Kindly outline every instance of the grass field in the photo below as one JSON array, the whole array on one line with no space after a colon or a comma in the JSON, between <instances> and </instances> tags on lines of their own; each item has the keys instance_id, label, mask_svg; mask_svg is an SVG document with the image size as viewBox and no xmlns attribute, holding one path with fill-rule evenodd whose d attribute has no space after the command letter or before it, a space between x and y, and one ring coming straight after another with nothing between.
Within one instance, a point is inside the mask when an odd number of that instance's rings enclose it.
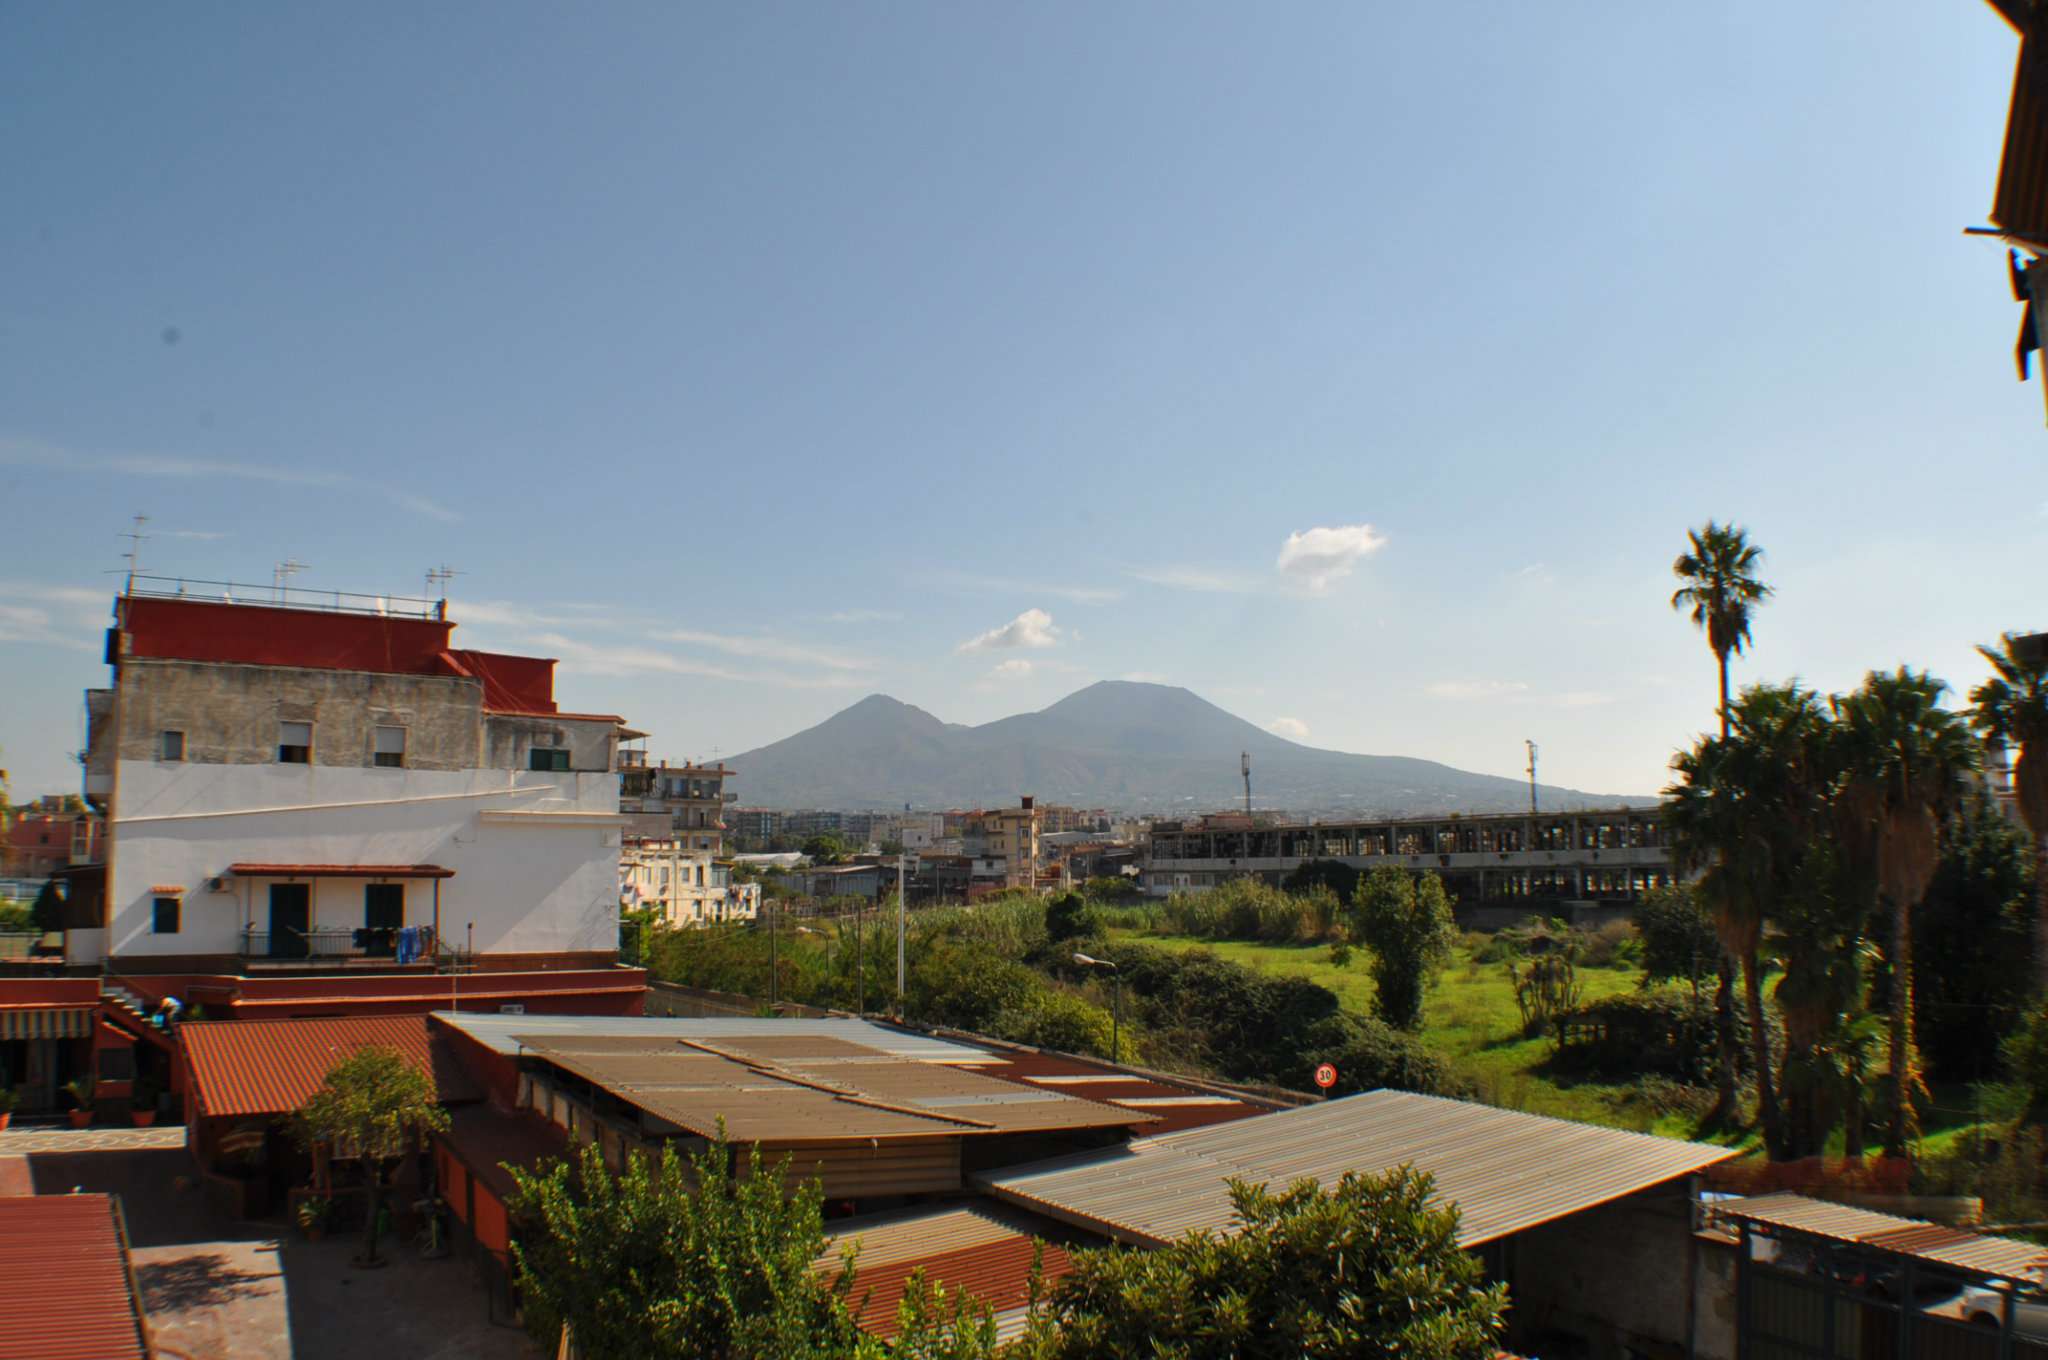
<instances>
[{"instance_id":1,"label":"grass field","mask_svg":"<svg viewBox=\"0 0 2048 1360\"><path fill-rule=\"evenodd\" d=\"M1548 1038L1523 1038L1520 1012L1504 965L1478 963L1462 943L1427 998L1422 1039L1478 1085L1482 1098L1494 1105L1575 1120L1674 1136L1691 1136L1693 1126L1687 1114L1660 1112L1646 1105L1632 1084L1578 1080L1546 1070L1553 1046ZM1117 937L1169 950L1209 949L1222 958L1271 974L1304 977L1333 991L1345 1009L1369 1014L1373 986L1364 951L1355 951L1348 966L1334 965L1326 945L1278 945L1230 941L1208 941L1173 935L1118 930ZM1588 1001L1636 989L1641 971L1632 967L1581 967L1576 975Z\"/></svg>"}]
</instances>

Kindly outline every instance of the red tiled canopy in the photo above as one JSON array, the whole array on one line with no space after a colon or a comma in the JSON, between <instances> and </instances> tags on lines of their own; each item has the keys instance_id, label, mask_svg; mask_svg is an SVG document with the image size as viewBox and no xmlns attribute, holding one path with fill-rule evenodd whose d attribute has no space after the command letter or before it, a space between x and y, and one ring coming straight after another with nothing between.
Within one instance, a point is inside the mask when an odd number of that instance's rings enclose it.
<instances>
[{"instance_id":1,"label":"red tiled canopy","mask_svg":"<svg viewBox=\"0 0 2048 1360\"><path fill-rule=\"evenodd\" d=\"M431 864L394 865L362 864L315 864L235 863L228 866L231 874L244 877L355 877L382 878L453 878L455 870Z\"/></svg>"}]
</instances>

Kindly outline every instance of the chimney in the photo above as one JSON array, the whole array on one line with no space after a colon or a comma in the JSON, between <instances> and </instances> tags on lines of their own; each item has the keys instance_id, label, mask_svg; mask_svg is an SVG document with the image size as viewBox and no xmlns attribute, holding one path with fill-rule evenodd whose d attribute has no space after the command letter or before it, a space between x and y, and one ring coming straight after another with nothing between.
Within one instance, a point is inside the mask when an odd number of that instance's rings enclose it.
<instances>
[{"instance_id":1,"label":"chimney","mask_svg":"<svg viewBox=\"0 0 2048 1360\"><path fill-rule=\"evenodd\" d=\"M1022 810L1028 811L1032 809L1034 805L1034 797L1030 795L1023 795L1021 801L1021 806Z\"/></svg>"}]
</instances>

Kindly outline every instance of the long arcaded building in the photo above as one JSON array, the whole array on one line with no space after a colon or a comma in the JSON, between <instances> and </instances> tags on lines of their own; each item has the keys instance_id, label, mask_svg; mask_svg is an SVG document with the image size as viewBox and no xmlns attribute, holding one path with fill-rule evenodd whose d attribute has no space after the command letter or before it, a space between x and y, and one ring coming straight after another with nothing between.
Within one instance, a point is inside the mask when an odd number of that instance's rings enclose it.
<instances>
[{"instance_id":1,"label":"long arcaded building","mask_svg":"<svg viewBox=\"0 0 2048 1360\"><path fill-rule=\"evenodd\" d=\"M1577 902L1624 902L1675 879L1657 804L1629 808L1535 815L1524 813L1383 820L1261 825L1240 813L1153 824L1142 882L1150 896L1208 889L1232 878L1253 876L1276 884L1308 860L1333 860L1365 870L1387 864L1439 873L1461 908Z\"/></svg>"}]
</instances>

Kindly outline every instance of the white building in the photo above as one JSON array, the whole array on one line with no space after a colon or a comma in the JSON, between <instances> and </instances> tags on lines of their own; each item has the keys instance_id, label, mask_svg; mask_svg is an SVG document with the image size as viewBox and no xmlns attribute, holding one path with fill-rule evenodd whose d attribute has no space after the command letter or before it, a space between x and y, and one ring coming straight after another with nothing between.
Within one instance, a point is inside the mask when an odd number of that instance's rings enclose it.
<instances>
[{"instance_id":1,"label":"white building","mask_svg":"<svg viewBox=\"0 0 2048 1360\"><path fill-rule=\"evenodd\" d=\"M108 959L123 972L244 971L248 966L319 967L469 954L488 968L596 967L616 960L620 830L617 716L560 712L553 695L553 660L457 650L443 605L338 596L324 609L171 596L134 588L118 599L109 645L113 687L88 693L87 796L109 812L110 845L105 929L70 932L72 963Z\"/></svg>"},{"instance_id":2,"label":"white building","mask_svg":"<svg viewBox=\"0 0 2048 1360\"><path fill-rule=\"evenodd\" d=\"M696 848L687 835L666 838L628 839L619 856L619 901L627 909L654 909L670 927L754 920L759 914L761 885L733 881L732 865Z\"/></svg>"}]
</instances>

